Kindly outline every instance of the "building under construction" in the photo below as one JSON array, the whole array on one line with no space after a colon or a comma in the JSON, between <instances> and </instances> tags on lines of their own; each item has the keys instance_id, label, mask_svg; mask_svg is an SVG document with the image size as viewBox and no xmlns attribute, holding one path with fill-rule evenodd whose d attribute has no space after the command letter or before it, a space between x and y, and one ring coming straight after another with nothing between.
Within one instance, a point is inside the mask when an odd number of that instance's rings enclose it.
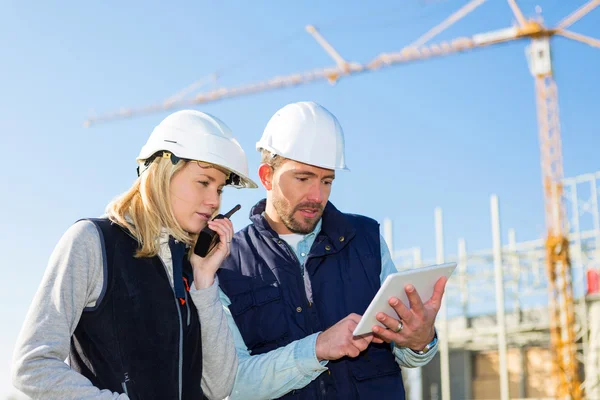
<instances>
[{"instance_id":1,"label":"building under construction","mask_svg":"<svg viewBox=\"0 0 600 400\"><path fill-rule=\"evenodd\" d=\"M430 364L418 370L405 370L408 399L534 399L559 398L553 367L550 328L546 250L543 239L518 243L515 230L508 230L508 237L502 241L498 198L492 196L490 211L490 237L491 249L467 251L467 241L460 239L453 255L443 255L444 241L442 210L436 209L432 233L437 251L435 259L422 259L420 248L393 250L393 221L384 220L384 234L399 269L408 269L446 261L458 262L458 267L448 283L445 298L445 309L440 310L437 326L441 341L440 352ZM600 215L598 203L600 172L564 179L565 199L568 213L568 237L571 250L577 356L576 362L583 395L588 399L600 399Z\"/></svg>"}]
</instances>

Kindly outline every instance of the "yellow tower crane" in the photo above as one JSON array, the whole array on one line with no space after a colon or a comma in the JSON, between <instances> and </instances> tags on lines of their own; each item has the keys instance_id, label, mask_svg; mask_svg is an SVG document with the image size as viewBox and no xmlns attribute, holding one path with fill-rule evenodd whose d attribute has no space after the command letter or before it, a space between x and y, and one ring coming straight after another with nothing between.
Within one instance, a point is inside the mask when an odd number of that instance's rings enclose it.
<instances>
[{"instance_id":1,"label":"yellow tower crane","mask_svg":"<svg viewBox=\"0 0 600 400\"><path fill-rule=\"evenodd\" d=\"M550 326L553 363L553 380L556 384L556 394L558 398L575 400L583 398L576 357L576 342L574 326L574 305L565 211L562 194L563 166L557 89L552 70L550 39L556 34L600 49L600 40L567 30L573 24L600 4L600 0L591 0L565 18L553 28L546 27L541 18L526 19L514 0L507 0L516 20L516 25L503 29L428 45L427 42L483 4L487 0L472 0L409 45L396 52L382 53L365 63L347 61L328 43L314 26L307 26L307 30L333 59L337 65L277 77L251 84L228 88L224 87L186 97L191 90L199 87L197 82L161 103L139 108L127 108L103 115L90 117L84 126L220 100L324 80L334 83L340 78L378 70L385 67L449 55L526 38L530 41L527 51L530 69L535 81L541 166L545 208L547 271L549 291ZM442 381L442 392L449 393L448 382Z\"/></svg>"}]
</instances>

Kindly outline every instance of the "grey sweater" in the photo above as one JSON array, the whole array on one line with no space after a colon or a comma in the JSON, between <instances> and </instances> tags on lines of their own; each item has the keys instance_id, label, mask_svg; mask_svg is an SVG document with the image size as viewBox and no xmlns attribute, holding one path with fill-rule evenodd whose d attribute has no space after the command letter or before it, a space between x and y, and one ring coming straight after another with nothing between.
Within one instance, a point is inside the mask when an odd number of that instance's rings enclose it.
<instances>
[{"instance_id":1,"label":"grey sweater","mask_svg":"<svg viewBox=\"0 0 600 400\"><path fill-rule=\"evenodd\" d=\"M94 224L88 221L80 221L70 227L60 240L53 252L40 286L34 298L17 341L13 356L12 381L17 388L34 399L128 399L127 395L98 389L84 376L71 369L65 362L69 354L70 340L85 308L94 306L101 295L103 284L103 264L100 237ZM233 341L218 293L218 282L215 276L215 283L209 288L198 290L192 285L190 293L198 311L201 325L203 372L200 385L208 399L222 399L230 395L236 374L238 361ZM160 239L160 256L166 267L172 285L172 265L167 233L163 232Z\"/></svg>"}]
</instances>

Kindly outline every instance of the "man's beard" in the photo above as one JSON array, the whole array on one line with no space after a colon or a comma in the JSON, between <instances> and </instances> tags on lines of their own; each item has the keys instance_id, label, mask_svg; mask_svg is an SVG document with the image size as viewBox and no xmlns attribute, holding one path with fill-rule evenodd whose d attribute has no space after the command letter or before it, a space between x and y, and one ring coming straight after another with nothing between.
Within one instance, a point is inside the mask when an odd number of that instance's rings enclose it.
<instances>
[{"instance_id":1,"label":"man's beard","mask_svg":"<svg viewBox=\"0 0 600 400\"><path fill-rule=\"evenodd\" d=\"M323 212L323 206L319 203L309 202L299 203L293 210L284 199L274 199L273 202L274 207L284 225L285 225L287 229L294 233L303 234L311 233L315 228ZM310 218L300 217L300 219L294 217L295 212L301 209L307 209L316 209L317 212L314 218Z\"/></svg>"}]
</instances>

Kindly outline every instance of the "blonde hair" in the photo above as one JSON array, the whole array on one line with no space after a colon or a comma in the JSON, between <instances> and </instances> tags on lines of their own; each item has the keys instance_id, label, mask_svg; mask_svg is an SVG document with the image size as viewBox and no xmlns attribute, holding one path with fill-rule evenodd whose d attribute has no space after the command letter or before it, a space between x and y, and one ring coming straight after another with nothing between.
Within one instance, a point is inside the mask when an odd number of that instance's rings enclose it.
<instances>
[{"instance_id":1,"label":"blonde hair","mask_svg":"<svg viewBox=\"0 0 600 400\"><path fill-rule=\"evenodd\" d=\"M182 160L174 165L169 158L158 157L141 174L129 190L119 196L109 203L106 208L106 214L110 220L126 228L137 240L139 244L135 257L152 257L158 254L159 248L158 239L163 228L167 229L174 238L191 246L195 244L198 235L186 232L178 223L173 212L170 194L171 178L186 165L188 161Z\"/></svg>"}]
</instances>

